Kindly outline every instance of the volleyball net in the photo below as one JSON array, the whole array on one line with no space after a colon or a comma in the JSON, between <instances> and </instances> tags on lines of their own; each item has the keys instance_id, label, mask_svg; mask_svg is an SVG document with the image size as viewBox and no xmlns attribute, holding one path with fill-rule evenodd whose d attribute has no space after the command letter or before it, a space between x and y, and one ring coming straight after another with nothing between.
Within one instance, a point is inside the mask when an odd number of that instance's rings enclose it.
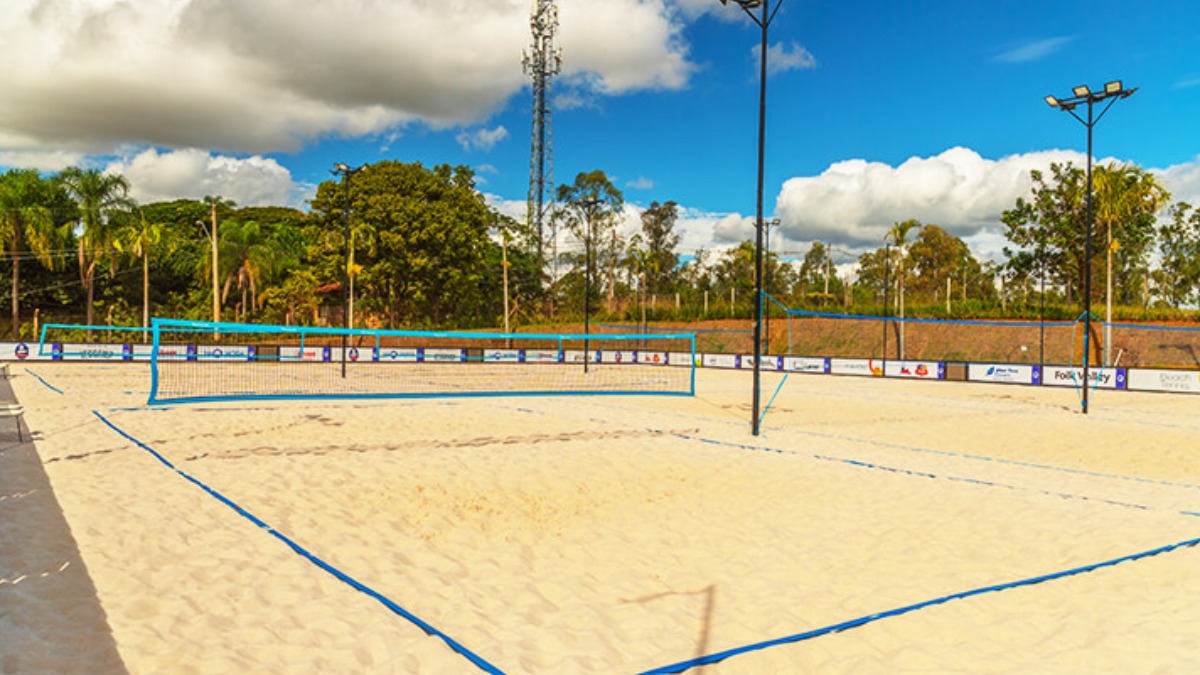
<instances>
[{"instance_id":1,"label":"volleyball net","mask_svg":"<svg viewBox=\"0 0 1200 675\"><path fill-rule=\"evenodd\" d=\"M320 327L279 326L154 319L150 330L151 404L258 399L364 398L416 398L462 396L615 395L694 395L695 337L687 333L644 335L608 334L556 334L347 329Z\"/></svg>"}]
</instances>

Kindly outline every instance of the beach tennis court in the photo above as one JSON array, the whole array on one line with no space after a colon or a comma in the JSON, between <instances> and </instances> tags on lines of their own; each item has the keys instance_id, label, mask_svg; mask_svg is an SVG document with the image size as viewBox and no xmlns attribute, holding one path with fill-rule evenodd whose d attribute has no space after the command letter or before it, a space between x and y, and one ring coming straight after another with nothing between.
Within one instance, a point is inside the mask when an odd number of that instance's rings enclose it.
<instances>
[{"instance_id":1,"label":"beach tennis court","mask_svg":"<svg viewBox=\"0 0 1200 675\"><path fill-rule=\"evenodd\" d=\"M149 371L143 364L53 364L15 366L12 384L49 485L77 551L44 556L0 554L0 601L24 611L5 615L0 658L19 673L43 664L83 671L102 653L113 672L646 673L1186 672L1200 661L1200 442L1200 408L1192 397L1097 390L1085 417L1071 389L792 374L773 401L759 437L749 435L750 378L746 372L699 369L695 396L520 397L359 401L249 401L146 407ZM92 597L57 592L59 559L74 556L95 589ZM18 515L31 496L0 501L5 542L37 539ZM66 611L92 602L91 626L21 619ZM0 471L21 457L15 434L3 435ZM22 494L10 475L0 494ZM780 376L763 374L770 396Z\"/></svg>"}]
</instances>

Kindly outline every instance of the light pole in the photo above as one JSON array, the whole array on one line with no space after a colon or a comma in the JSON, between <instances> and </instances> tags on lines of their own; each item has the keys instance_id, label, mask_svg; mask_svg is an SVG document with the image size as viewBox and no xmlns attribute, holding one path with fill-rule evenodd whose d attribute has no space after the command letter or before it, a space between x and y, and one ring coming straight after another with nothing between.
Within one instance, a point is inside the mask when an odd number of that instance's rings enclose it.
<instances>
[{"instance_id":1,"label":"light pole","mask_svg":"<svg viewBox=\"0 0 1200 675\"><path fill-rule=\"evenodd\" d=\"M1092 236L1094 211L1093 206L1092 162L1093 150L1093 128L1103 117L1117 100L1131 96L1138 88L1125 89L1121 80L1107 82L1102 91L1092 92L1087 85L1074 86L1071 98L1061 100L1053 96L1047 96L1043 99L1052 107L1067 112L1087 128L1086 180L1087 184L1085 237L1084 286L1085 305L1084 312L1085 327L1083 360L1082 413L1088 414L1091 318ZM1094 115L1094 105L1107 99L1108 103L1098 115ZM1074 111L1081 104L1086 104L1087 110L1086 120Z\"/></svg>"},{"instance_id":2,"label":"light pole","mask_svg":"<svg viewBox=\"0 0 1200 675\"><path fill-rule=\"evenodd\" d=\"M590 356L590 346L589 342L590 330L590 297L591 275L591 253L593 234L593 212L596 206L602 202L598 199L588 198L577 201L583 213L585 220L585 276L584 303L584 372L588 373L588 364Z\"/></svg>"},{"instance_id":3,"label":"light pole","mask_svg":"<svg viewBox=\"0 0 1200 675\"><path fill-rule=\"evenodd\" d=\"M758 138L757 197L756 205L755 292L754 351L752 407L752 434L758 436L760 431L759 413L761 404L760 396L763 316L763 237L764 231L763 208L765 140L767 64L768 52L768 28L782 4L783 0L733 0L761 29ZM757 8L762 10L757 16L752 10ZM720 0L722 5L728 4L729 0Z\"/></svg>"},{"instance_id":4,"label":"light pole","mask_svg":"<svg viewBox=\"0 0 1200 675\"><path fill-rule=\"evenodd\" d=\"M342 177L344 192L344 237L346 249L342 288L343 302L343 326L346 330L342 336L341 376L345 379L348 347L348 331L353 327L352 316L353 299L351 286L353 277L351 273L351 268L353 264L353 248L351 240L350 211L351 207L350 180L357 173L366 169L369 165L365 164L352 168L343 163L336 163L331 173Z\"/></svg>"},{"instance_id":5,"label":"light pole","mask_svg":"<svg viewBox=\"0 0 1200 675\"><path fill-rule=\"evenodd\" d=\"M770 254L771 237L770 236L771 228L779 226L781 221L778 217L763 223L764 230L765 252L767 271L772 269ZM764 352L770 355L770 312L769 307L764 315ZM769 293L771 279L764 279L764 285Z\"/></svg>"},{"instance_id":6,"label":"light pole","mask_svg":"<svg viewBox=\"0 0 1200 675\"><path fill-rule=\"evenodd\" d=\"M888 292L890 284L890 246L887 242L887 238L885 235L885 262L883 292L883 350L881 370L880 376L886 376L887 347L889 307L888 302Z\"/></svg>"}]
</instances>

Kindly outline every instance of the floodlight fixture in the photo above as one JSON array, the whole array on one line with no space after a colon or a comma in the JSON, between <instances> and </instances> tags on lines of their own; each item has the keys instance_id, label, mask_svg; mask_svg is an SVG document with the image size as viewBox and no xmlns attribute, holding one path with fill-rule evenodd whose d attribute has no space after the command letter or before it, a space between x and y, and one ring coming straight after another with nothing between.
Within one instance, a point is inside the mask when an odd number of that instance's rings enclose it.
<instances>
[{"instance_id":1,"label":"floodlight fixture","mask_svg":"<svg viewBox=\"0 0 1200 675\"><path fill-rule=\"evenodd\" d=\"M1079 97L1085 97L1090 95L1090 88L1086 85L1080 85L1073 88L1073 92L1074 96Z\"/></svg>"},{"instance_id":2,"label":"floodlight fixture","mask_svg":"<svg viewBox=\"0 0 1200 675\"><path fill-rule=\"evenodd\" d=\"M1050 107L1054 107L1055 108L1059 107L1060 103L1056 97L1051 95L1047 95L1044 99Z\"/></svg>"},{"instance_id":3,"label":"floodlight fixture","mask_svg":"<svg viewBox=\"0 0 1200 675\"><path fill-rule=\"evenodd\" d=\"M1105 84L1105 93L1109 95L1115 95L1120 93L1123 91L1122 80L1115 80Z\"/></svg>"}]
</instances>

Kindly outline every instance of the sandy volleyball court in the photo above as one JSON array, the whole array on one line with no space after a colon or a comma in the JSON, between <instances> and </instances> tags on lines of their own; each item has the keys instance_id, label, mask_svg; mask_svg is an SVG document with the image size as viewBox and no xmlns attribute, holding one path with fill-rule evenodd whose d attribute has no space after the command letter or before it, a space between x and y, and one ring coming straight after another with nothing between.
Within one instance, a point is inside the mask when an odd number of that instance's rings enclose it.
<instances>
[{"instance_id":1,"label":"sandy volleyball court","mask_svg":"<svg viewBox=\"0 0 1200 675\"><path fill-rule=\"evenodd\" d=\"M1200 550L1190 545L1030 585L1019 583L1200 539L1200 400L1194 397L1099 391L1086 418L1072 390L793 375L773 405L760 438L748 435L749 375L741 372L699 371L696 397L582 397L225 403L145 408L149 370L139 365L28 364L14 369L13 386L37 445L18 445L11 424L0 432L0 672L262 673L638 673L905 608L912 609L844 630L750 650L686 673L973 673L1189 672L1200 659Z\"/></svg>"}]
</instances>

